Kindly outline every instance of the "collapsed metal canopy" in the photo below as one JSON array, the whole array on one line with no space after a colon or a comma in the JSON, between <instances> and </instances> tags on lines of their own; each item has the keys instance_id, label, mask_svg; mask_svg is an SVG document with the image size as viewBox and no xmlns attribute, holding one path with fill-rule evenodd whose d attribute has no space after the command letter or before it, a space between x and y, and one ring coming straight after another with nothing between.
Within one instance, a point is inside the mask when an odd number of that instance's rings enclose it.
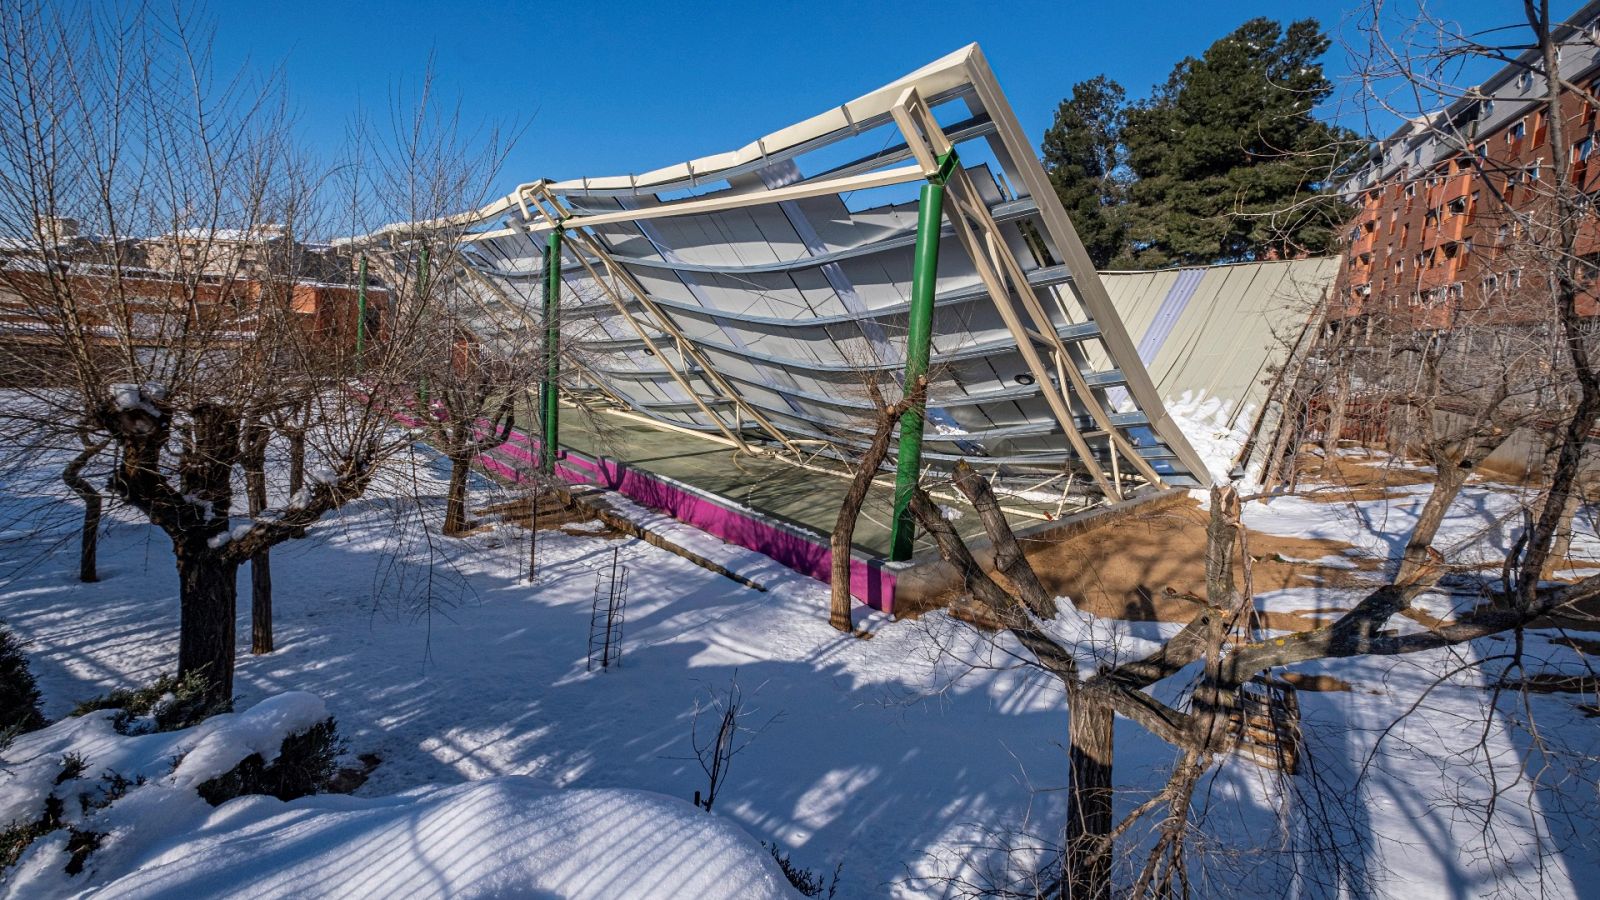
<instances>
[{"instance_id":1,"label":"collapsed metal canopy","mask_svg":"<svg viewBox=\"0 0 1600 900\"><path fill-rule=\"evenodd\" d=\"M1111 498L1137 483L1195 484L1209 479L1204 465L1172 421L988 65L975 43L839 108L776 132L738 150L634 176L535 182L458 221L473 224L466 255L478 281L531 326L537 321L547 233L565 233L562 315L567 385L596 387L652 419L786 452L818 443L851 457L869 440L875 418L866 380L895 381L905 369L917 210L915 188L929 178L949 181L935 291L924 462L944 468L962 457L1005 475L1076 473ZM958 157L961 163L941 174L940 163Z\"/></svg>"}]
</instances>

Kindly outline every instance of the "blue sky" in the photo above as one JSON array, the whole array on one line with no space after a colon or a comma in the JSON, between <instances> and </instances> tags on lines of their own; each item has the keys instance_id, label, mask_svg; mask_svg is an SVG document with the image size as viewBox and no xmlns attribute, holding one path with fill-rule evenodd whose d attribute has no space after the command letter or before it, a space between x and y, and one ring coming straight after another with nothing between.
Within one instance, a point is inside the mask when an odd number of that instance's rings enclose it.
<instances>
[{"instance_id":1,"label":"blue sky","mask_svg":"<svg viewBox=\"0 0 1600 900\"><path fill-rule=\"evenodd\" d=\"M1040 139L1058 102L1075 82L1105 72L1142 97L1184 55L1195 54L1251 16L1269 14L1282 21L1314 15L1334 34L1348 29L1346 6L1290 0L1268 4L1212 0L1180 2L994 2L990 3L790 2L695 4L659 2L517 2L217 0L209 8L217 23L216 62L225 70L246 61L258 68L282 64L306 136L333 148L359 105L381 114L396 90L414 86L433 55L436 92L453 101L459 97L468 123L517 122L526 126L499 179L501 189L531 178L623 174L726 150L872 89L970 41L981 43L1031 138ZM1476 28L1519 15L1517 3L1453 0L1433 7ZM1346 53L1336 42L1326 66L1336 80L1348 72Z\"/></svg>"}]
</instances>

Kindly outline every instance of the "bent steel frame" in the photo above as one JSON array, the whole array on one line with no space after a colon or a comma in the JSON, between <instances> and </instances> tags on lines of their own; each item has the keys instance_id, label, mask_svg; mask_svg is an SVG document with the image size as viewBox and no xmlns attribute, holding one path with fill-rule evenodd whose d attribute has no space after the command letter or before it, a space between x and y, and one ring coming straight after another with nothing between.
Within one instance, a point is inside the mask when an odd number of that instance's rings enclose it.
<instances>
[{"instance_id":1,"label":"bent steel frame","mask_svg":"<svg viewBox=\"0 0 1600 900\"><path fill-rule=\"evenodd\" d=\"M503 303L544 301L548 284L561 292L559 308L545 306L542 322L563 321L562 345L588 360L563 374L569 387L596 387L655 421L721 435L743 449L800 457L805 443L849 461L870 437L875 415L865 381L928 377L927 409L903 427L898 458L904 481L924 466L943 468L964 457L1002 480L1081 473L1076 482L1113 501L1141 485L1194 484L1210 479L1202 462L1171 418L979 47L970 45L874 92L733 151L638 175L529 182L490 206L434 224L467 229L465 258ZM943 217L910 195L917 184L941 186ZM948 239L919 267L914 254L938 243Z\"/></svg>"}]
</instances>

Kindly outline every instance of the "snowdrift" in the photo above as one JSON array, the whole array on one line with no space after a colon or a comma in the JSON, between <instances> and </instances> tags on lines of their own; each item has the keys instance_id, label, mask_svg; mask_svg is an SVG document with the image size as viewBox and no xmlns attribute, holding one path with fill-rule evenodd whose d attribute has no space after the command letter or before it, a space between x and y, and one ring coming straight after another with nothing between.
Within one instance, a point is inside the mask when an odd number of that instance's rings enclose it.
<instances>
[{"instance_id":1,"label":"snowdrift","mask_svg":"<svg viewBox=\"0 0 1600 900\"><path fill-rule=\"evenodd\" d=\"M212 807L199 797L195 787L256 752L271 761L284 736L304 730L327 716L320 699L308 693L274 696L243 712L217 716L193 728L162 734L124 735L113 730L108 710L65 721L20 738L0 754L0 828L33 820L51 795L62 801L66 827L36 841L0 885L6 897L266 897L796 898L769 854L735 824L672 797L622 789L558 790L526 776L504 776L443 788L422 788L382 799L322 795L286 802L257 794ZM71 829L104 835L80 874L65 873ZM104 792L111 772L134 785L113 799ZM64 759L82 758L81 773L62 778Z\"/></svg>"}]
</instances>

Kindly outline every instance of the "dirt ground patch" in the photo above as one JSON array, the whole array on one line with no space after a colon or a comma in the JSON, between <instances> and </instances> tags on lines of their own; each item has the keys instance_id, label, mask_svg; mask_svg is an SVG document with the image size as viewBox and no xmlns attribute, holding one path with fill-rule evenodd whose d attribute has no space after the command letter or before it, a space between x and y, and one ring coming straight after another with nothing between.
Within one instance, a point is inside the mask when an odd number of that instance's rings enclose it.
<instances>
[{"instance_id":1,"label":"dirt ground patch","mask_svg":"<svg viewBox=\"0 0 1600 900\"><path fill-rule=\"evenodd\" d=\"M1133 514L1059 542L1035 542L1024 549L1048 591L1073 598L1079 608L1098 616L1134 620L1189 621L1205 593L1205 533L1208 514L1191 498L1177 504ZM1352 546L1338 541L1287 537L1248 530L1247 541L1253 561L1253 589L1259 593L1290 588L1363 584L1363 573L1378 569L1378 561L1345 554ZM1316 626L1316 621L1294 613L1264 614L1266 627L1300 629ZM1237 584L1244 584L1242 559L1236 571ZM1334 565L1321 562L1326 557L1338 560Z\"/></svg>"},{"instance_id":2,"label":"dirt ground patch","mask_svg":"<svg viewBox=\"0 0 1600 900\"><path fill-rule=\"evenodd\" d=\"M1023 540L1023 549L1047 591L1072 598L1078 608L1097 616L1137 621L1188 622L1198 610L1205 590L1205 533L1208 516L1191 497L1139 510L1066 538ZM1255 593L1291 588L1357 586L1365 584L1381 565L1379 561L1346 553L1352 546L1339 541L1286 537L1247 530ZM1321 624L1309 611L1261 613L1260 624L1271 629L1304 630ZM946 596L913 608L896 607L896 616L914 616L955 598ZM1244 585L1242 559L1236 571L1237 584Z\"/></svg>"},{"instance_id":3,"label":"dirt ground patch","mask_svg":"<svg viewBox=\"0 0 1600 900\"><path fill-rule=\"evenodd\" d=\"M1328 459L1318 454L1302 453L1296 463L1302 475L1296 495L1312 501L1334 503L1391 499L1398 495L1396 489L1430 482L1433 476L1430 472L1419 471L1416 464L1394 457L1376 455L1367 460L1358 456L1342 455Z\"/></svg>"}]
</instances>

